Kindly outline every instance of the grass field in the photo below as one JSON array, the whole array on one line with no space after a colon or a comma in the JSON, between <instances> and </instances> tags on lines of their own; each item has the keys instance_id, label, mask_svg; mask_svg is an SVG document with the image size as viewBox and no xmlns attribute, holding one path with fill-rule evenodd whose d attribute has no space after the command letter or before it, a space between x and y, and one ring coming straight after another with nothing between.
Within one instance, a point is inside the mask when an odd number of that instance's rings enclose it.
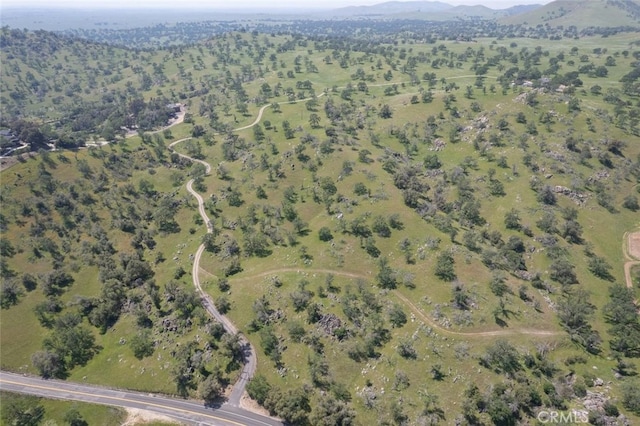
<instances>
[{"instance_id":1,"label":"grass field","mask_svg":"<svg viewBox=\"0 0 640 426\"><path fill-rule=\"evenodd\" d=\"M121 409L99 405L77 402L55 400L42 398L30 397L6 392L2 392L3 405L5 409L16 400L25 400L32 404L39 404L44 410L44 415L42 419L42 424L65 424L67 414L75 410L86 423L84 424L104 426L115 426L122 425L127 416L125 411Z\"/></svg>"}]
</instances>

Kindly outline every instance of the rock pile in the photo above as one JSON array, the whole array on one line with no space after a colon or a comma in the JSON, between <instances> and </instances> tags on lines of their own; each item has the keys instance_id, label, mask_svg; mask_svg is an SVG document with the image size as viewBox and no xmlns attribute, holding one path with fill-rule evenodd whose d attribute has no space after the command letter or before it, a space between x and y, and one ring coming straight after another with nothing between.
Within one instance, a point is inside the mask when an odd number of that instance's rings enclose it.
<instances>
[{"instance_id":1,"label":"rock pile","mask_svg":"<svg viewBox=\"0 0 640 426\"><path fill-rule=\"evenodd\" d=\"M318 322L318 328L328 335L334 336L336 330L342 327L342 321L334 314L324 314Z\"/></svg>"}]
</instances>

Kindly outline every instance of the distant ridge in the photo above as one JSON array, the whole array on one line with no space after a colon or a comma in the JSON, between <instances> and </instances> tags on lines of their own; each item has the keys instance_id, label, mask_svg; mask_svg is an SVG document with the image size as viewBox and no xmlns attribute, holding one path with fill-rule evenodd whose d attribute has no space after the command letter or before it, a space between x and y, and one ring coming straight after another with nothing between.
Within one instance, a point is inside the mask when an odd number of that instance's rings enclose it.
<instances>
[{"instance_id":1,"label":"distant ridge","mask_svg":"<svg viewBox=\"0 0 640 426\"><path fill-rule=\"evenodd\" d=\"M494 9L481 5L470 5L454 6L447 3L436 1L390 1L373 5L363 6L350 6L316 13L316 15L338 18L354 18L361 17L391 19L421 19L439 21L475 18L480 19L496 19L530 11L540 8L541 4L519 5L504 9Z\"/></svg>"},{"instance_id":2,"label":"distant ridge","mask_svg":"<svg viewBox=\"0 0 640 426\"><path fill-rule=\"evenodd\" d=\"M502 10L505 12L506 16L510 16L517 15L519 14L528 12L539 8L543 6L539 4L529 4L527 5L516 5L509 8Z\"/></svg>"},{"instance_id":3,"label":"distant ridge","mask_svg":"<svg viewBox=\"0 0 640 426\"><path fill-rule=\"evenodd\" d=\"M534 26L540 25L561 26L574 26L581 29L588 27L622 27L627 26L640 27L640 3L633 0L558 0L536 9L499 19L499 23Z\"/></svg>"},{"instance_id":4,"label":"distant ridge","mask_svg":"<svg viewBox=\"0 0 640 426\"><path fill-rule=\"evenodd\" d=\"M399 1L390 1L368 6L349 6L332 10L329 12L335 16L346 15L352 16L357 15L385 15L419 11L422 12L437 12L447 10L455 7L446 3L435 1L409 1L405 2Z\"/></svg>"}]
</instances>

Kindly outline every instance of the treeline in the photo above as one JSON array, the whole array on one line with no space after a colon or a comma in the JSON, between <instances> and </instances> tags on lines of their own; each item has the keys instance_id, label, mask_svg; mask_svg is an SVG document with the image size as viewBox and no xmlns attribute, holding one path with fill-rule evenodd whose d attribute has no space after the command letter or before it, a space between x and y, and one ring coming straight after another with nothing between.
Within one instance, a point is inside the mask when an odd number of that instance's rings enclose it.
<instances>
[{"instance_id":1,"label":"treeline","mask_svg":"<svg viewBox=\"0 0 640 426\"><path fill-rule=\"evenodd\" d=\"M60 33L97 42L139 49L154 49L180 45L192 45L214 35L235 31L284 35L301 35L316 39L337 38L348 38L355 41L366 41L378 43L393 43L397 41L397 36L412 42L429 43L446 40L463 40L467 41L482 37L551 39L556 40L598 35L609 36L622 32L635 32L638 28L624 27L590 27L579 30L576 26L563 27L516 25L501 25L492 19L479 19L475 18L446 21L433 21L413 19L369 19L365 20L307 19L260 21L249 21L245 20L227 21L182 22L173 25L161 24L149 27L122 30L108 29L70 29Z\"/></svg>"},{"instance_id":2,"label":"treeline","mask_svg":"<svg viewBox=\"0 0 640 426\"><path fill-rule=\"evenodd\" d=\"M58 148L73 149L83 146L96 135L107 141L113 141L118 137L122 138L130 131L142 132L158 128L167 124L169 120L176 117L176 106L172 105L166 98L156 98L146 103L142 98L127 102L117 103L115 98L104 98L104 103L80 101L69 110L63 119L53 124L43 123L26 119L12 119L8 117L0 121L0 125L9 128L21 142L28 144L30 151L37 151L41 149L49 149L49 144Z\"/></svg>"}]
</instances>

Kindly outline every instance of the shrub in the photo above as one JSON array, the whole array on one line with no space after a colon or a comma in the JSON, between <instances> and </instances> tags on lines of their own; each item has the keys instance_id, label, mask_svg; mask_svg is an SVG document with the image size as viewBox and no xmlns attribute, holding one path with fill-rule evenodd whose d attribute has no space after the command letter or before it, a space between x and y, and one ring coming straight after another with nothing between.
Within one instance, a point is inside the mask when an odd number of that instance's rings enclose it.
<instances>
[{"instance_id":1,"label":"shrub","mask_svg":"<svg viewBox=\"0 0 640 426\"><path fill-rule=\"evenodd\" d=\"M271 387L264 376L258 374L247 384L246 389L249 396L257 402L262 405L266 399L269 394Z\"/></svg>"},{"instance_id":2,"label":"shrub","mask_svg":"<svg viewBox=\"0 0 640 426\"><path fill-rule=\"evenodd\" d=\"M329 241L333 239L333 236L330 229L327 227L321 227L318 232L318 236L320 240L325 242Z\"/></svg>"}]
</instances>

